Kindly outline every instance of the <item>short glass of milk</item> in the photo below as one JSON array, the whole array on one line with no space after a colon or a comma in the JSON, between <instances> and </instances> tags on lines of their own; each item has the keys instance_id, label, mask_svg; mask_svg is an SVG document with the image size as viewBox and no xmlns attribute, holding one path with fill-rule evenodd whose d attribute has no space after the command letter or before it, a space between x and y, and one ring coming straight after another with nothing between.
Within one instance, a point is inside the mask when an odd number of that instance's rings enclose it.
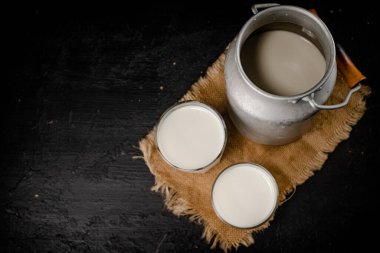
<instances>
[{"instance_id":1,"label":"short glass of milk","mask_svg":"<svg viewBox=\"0 0 380 253\"><path fill-rule=\"evenodd\" d=\"M184 101L176 104L164 112L156 128L156 144L161 155L164 160L173 167L180 170L188 172L205 172L219 161L224 151L227 140L227 131L225 123L221 115L213 108L207 104L196 101Z\"/></svg>"},{"instance_id":2,"label":"short glass of milk","mask_svg":"<svg viewBox=\"0 0 380 253\"><path fill-rule=\"evenodd\" d=\"M212 188L212 205L217 216L224 222L234 227L244 229L257 227L269 220L273 215L278 205L278 187L274 178L268 170L258 164L250 163L238 163L224 169L217 177Z\"/></svg>"}]
</instances>

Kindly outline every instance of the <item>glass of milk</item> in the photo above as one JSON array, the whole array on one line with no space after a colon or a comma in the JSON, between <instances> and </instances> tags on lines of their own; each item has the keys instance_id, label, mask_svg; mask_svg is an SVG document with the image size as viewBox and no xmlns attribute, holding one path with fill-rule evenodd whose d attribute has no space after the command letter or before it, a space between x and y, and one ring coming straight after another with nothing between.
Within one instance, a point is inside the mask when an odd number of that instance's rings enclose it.
<instances>
[{"instance_id":1,"label":"glass of milk","mask_svg":"<svg viewBox=\"0 0 380 253\"><path fill-rule=\"evenodd\" d=\"M239 163L231 166L222 171L217 177L212 188L212 204L215 212L222 221L234 227L244 229L257 227L271 218L275 211L278 205L278 187L274 178L268 170L257 164L249 163Z\"/></svg>"},{"instance_id":2,"label":"glass of milk","mask_svg":"<svg viewBox=\"0 0 380 253\"><path fill-rule=\"evenodd\" d=\"M223 153L227 140L227 131L225 123L221 115L214 109L208 105L197 101L183 101L166 110L160 119L156 129L156 142L159 152L164 160L173 167L180 170L188 172L205 172L219 161Z\"/></svg>"}]
</instances>

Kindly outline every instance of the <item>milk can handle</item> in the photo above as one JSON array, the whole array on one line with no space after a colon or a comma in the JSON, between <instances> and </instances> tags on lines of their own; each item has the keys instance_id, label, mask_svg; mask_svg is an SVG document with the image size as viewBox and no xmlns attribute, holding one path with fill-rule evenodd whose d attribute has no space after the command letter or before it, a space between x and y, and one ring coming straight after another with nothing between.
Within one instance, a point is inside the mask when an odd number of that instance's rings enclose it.
<instances>
[{"instance_id":1,"label":"milk can handle","mask_svg":"<svg viewBox=\"0 0 380 253\"><path fill-rule=\"evenodd\" d=\"M280 4L274 3L263 3L259 4L256 4L251 7L252 12L256 15L259 11L259 9L263 9L273 7L278 5Z\"/></svg>"},{"instance_id":2,"label":"milk can handle","mask_svg":"<svg viewBox=\"0 0 380 253\"><path fill-rule=\"evenodd\" d=\"M304 97L303 100L309 102L312 107L321 110L332 110L341 108L347 105L353 93L354 93L360 89L361 87L360 83L350 90L350 91L343 102L338 104L332 105L322 105L317 103L314 99L314 93L309 96Z\"/></svg>"}]
</instances>

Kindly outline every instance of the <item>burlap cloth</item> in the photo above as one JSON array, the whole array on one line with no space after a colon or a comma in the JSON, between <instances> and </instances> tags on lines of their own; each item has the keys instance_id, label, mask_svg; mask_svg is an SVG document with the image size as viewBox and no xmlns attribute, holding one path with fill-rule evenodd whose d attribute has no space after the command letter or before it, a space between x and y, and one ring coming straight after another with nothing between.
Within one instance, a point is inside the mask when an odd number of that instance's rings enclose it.
<instances>
[{"instance_id":1,"label":"burlap cloth","mask_svg":"<svg viewBox=\"0 0 380 253\"><path fill-rule=\"evenodd\" d=\"M365 112L365 104L364 97L370 93L369 87L364 86L353 95L348 105L342 109L330 111L319 111L313 119L313 128L299 140L288 145L278 146L259 145L242 136L232 124L226 110L227 101L224 80L224 53L219 58L208 70L206 76L199 79L184 96L181 100L197 100L211 105L223 115L228 131L228 139L225 151L220 162L204 174L181 172L170 167L160 156L155 143L155 133L153 129L145 138L140 141L140 147L145 161L151 172L155 177L155 184L151 190L163 193L166 207L176 215L188 215L190 220L200 223L204 226L203 236L212 247L218 246L225 251L232 248L236 248L242 245L248 246L254 243L253 234L266 228L270 225L270 221L254 229L237 229L222 222L217 216L213 210L211 202L211 188L218 173L229 165L240 162L254 162L260 164L269 170L275 178L279 187L279 200L283 201L288 193L292 191L296 186L305 182L316 170L320 170L329 153L333 151L339 142L348 138L353 125L355 125ZM328 103L337 103L343 100L348 90L342 77L338 74L336 86Z\"/></svg>"}]
</instances>

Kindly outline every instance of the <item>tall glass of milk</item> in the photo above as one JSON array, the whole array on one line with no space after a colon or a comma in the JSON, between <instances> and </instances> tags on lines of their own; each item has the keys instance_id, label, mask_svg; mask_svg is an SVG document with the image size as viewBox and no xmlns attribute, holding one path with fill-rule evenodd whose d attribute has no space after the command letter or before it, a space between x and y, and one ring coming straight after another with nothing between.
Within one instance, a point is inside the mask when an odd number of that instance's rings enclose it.
<instances>
[{"instance_id":1,"label":"tall glass of milk","mask_svg":"<svg viewBox=\"0 0 380 253\"><path fill-rule=\"evenodd\" d=\"M217 177L212 188L212 204L215 212L222 221L232 226L243 229L256 227L262 224L271 218L277 208L278 202L278 187L274 178L268 170L257 164L249 163L239 163L231 166L222 171Z\"/></svg>"},{"instance_id":2,"label":"tall glass of milk","mask_svg":"<svg viewBox=\"0 0 380 253\"><path fill-rule=\"evenodd\" d=\"M173 167L188 172L205 172L219 161L223 153L227 139L227 132L225 123L221 115L214 109L210 106L197 101L185 101L177 104L167 110L160 119L156 129L156 142L159 152L164 160Z\"/></svg>"}]
</instances>

